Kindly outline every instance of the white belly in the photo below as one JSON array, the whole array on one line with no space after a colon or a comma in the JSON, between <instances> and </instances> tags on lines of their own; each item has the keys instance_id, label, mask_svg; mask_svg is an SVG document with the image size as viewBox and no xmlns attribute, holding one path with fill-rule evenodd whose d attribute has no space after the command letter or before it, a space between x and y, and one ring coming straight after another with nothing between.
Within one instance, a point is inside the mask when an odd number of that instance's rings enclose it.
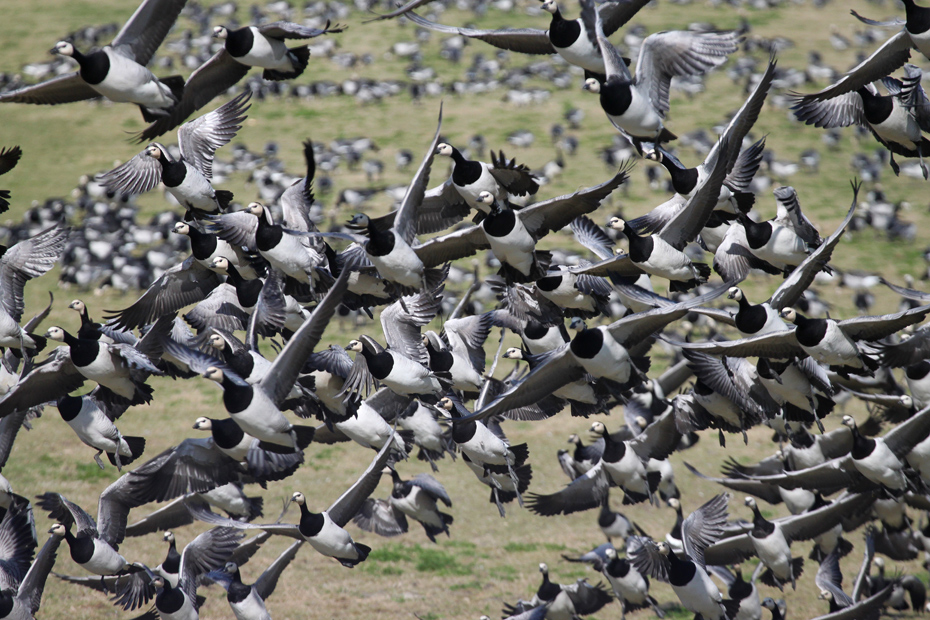
<instances>
[{"instance_id":1,"label":"white belly","mask_svg":"<svg viewBox=\"0 0 930 620\"><path fill-rule=\"evenodd\" d=\"M368 254L369 259L383 278L411 288L420 289L425 268L422 262L410 246L396 235L394 249L385 256L375 256Z\"/></svg>"},{"instance_id":2,"label":"white belly","mask_svg":"<svg viewBox=\"0 0 930 620\"><path fill-rule=\"evenodd\" d=\"M252 47L246 55L236 58L237 61L250 66L268 69L275 69L289 71L295 70L287 56L287 46L283 41L267 39L252 27L253 37Z\"/></svg>"}]
</instances>

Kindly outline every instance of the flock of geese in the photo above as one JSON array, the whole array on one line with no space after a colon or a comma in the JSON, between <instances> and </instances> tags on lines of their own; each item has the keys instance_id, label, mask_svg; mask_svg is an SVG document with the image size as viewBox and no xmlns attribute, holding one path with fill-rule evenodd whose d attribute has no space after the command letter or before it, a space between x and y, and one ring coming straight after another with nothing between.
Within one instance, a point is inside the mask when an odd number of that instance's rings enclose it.
<instances>
[{"instance_id":1,"label":"flock of geese","mask_svg":"<svg viewBox=\"0 0 930 620\"><path fill-rule=\"evenodd\" d=\"M549 198L537 174L499 151L483 162L441 138L442 115L396 210L380 217L358 212L341 225L321 231L314 193L316 159L312 142L305 143L306 173L270 204L236 205L230 192L214 186L215 153L233 139L254 105L250 88L189 121L258 66L265 81L291 81L308 69L309 48L286 43L342 33L342 25L307 26L285 21L234 28L216 24L217 52L188 76L157 77L147 67L185 5L185 0L145 0L107 46L92 52L62 40L52 50L77 61L79 71L0 94L0 103L61 104L101 97L138 106L148 126L138 137L145 149L94 180L113 196L134 196L163 187L180 207L171 232L190 238L189 257L164 271L134 303L96 323L84 301L71 301L81 328L41 327L52 306L26 320L24 288L59 262L72 230L60 222L0 252L0 450L5 463L18 430L47 406L55 407L103 470L106 460L123 474L100 494L96 516L52 489L30 500L0 475L0 618L33 619L62 541L85 574L58 578L103 592L127 613L148 607L139 619L195 620L204 599L197 588L219 584L237 620L270 619L266 601L303 544L350 569L367 560L372 547L354 540L351 526L386 537L405 534L415 520L430 541L453 533L452 499L437 476L401 474L416 457L436 472L446 455L469 466L503 518L513 502L545 518L594 509L608 542L572 561L589 562L604 581L551 582L546 564L535 596L504 606L505 618L571 620L613 605L617 613L664 616L671 607L649 593L650 580L669 583L681 607L703 620L785 619L785 600L801 580L813 579L824 600L822 619L877 619L886 608L923 610L927 592L914 575L885 576L883 557L904 562L930 550L930 531L915 527L906 508L930 511L930 329L917 327L930 313L930 294L884 282L903 299L900 312L836 320L797 309L816 277L834 275L830 262L855 214L861 185L852 181L847 215L834 231L819 231L801 210L802 197L790 186L775 187L776 216L766 221L750 213L761 200L752 183L765 154L765 139L748 140L777 74L774 53L700 164L689 168L672 152L681 123L669 119L671 83L712 72L739 51L741 33L700 30L661 31L643 38L634 63L609 40L649 2L633 0L540 5L552 15L549 29L480 30L435 23L414 12L430 0L416 0L379 18L403 17L420 26L524 54L556 54L584 71L583 89L598 96L607 121L640 155L667 170L674 193L667 201L633 220L607 214L601 205L628 181L634 163L624 161L601 183ZM869 56L820 93L790 95L796 119L823 129L860 124L893 156L916 160L925 179L930 109L914 59L930 56L930 10L904 0L905 21L865 23L900 29ZM116 425L125 412L153 401L153 376L218 383L224 407L194 420L199 434L145 461L146 438L123 435ZM314 458L314 444L353 441L370 450L357 480L331 503L295 491L275 522L243 485L271 488ZM720 478L688 465L689 472L746 496L742 501L722 492L689 513L669 456L697 442L746 442L749 428L770 426L782 448L753 466L726 459ZM574 448L557 454L569 484L551 494L552 481L533 479L530 445L509 441L501 423L622 412L622 423L593 422L591 444L573 435ZM443 300L455 262L479 254L493 256L495 309L477 313L468 298L485 284L478 280L452 309ZM611 487L623 492L623 504L671 505L679 520L663 539L611 509ZM170 551L154 567L119 552L124 539L162 531ZM295 540L252 584L244 583L240 570L274 534ZM538 242L565 228L596 260L562 261L559 251L538 249ZM358 337L323 349L328 327L340 312L357 316ZM751 300L739 285L753 271L781 281L768 300ZM849 394L868 403L873 415L863 422L833 410ZM213 526L179 551L172 531L197 520ZM839 560L857 548L865 556L854 584L844 585ZM14 170L23 151L11 145L0 150L0 175ZM33 503L55 522L43 542L35 530ZM792 516L768 520L757 500L786 506ZM129 512L156 501L169 503L131 524ZM816 542L808 561L792 552L792 542ZM450 177L436 180L437 156L452 161ZM650 368L657 348L672 361L661 373ZM152 141L177 128L177 148ZM383 476L392 479L388 498L375 497ZM759 561L748 580L739 565L752 557ZM504 348L504 332L519 336L520 347ZM278 354L267 359L259 349L270 338ZM502 359L516 361L506 378L497 372ZM705 264L691 250L695 244L714 258ZM384 342L368 330L377 313ZM285 517L291 502L300 508L296 524ZM903 368L907 391L894 380L894 368ZM17 198L0 191L0 212ZM842 420L835 430L824 431L829 417ZM727 325L712 337L694 336Z\"/></svg>"}]
</instances>

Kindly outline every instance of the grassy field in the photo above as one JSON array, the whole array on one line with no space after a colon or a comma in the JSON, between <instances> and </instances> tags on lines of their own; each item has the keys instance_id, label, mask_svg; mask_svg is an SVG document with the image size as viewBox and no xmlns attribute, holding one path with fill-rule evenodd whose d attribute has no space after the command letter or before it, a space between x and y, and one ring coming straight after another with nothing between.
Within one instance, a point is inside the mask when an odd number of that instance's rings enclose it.
<instances>
[{"instance_id":1,"label":"grassy field","mask_svg":"<svg viewBox=\"0 0 930 620\"><path fill-rule=\"evenodd\" d=\"M350 571L307 549L302 551L279 583L269 607L275 618L475 618L484 613L495 618L503 601L530 597L539 583L538 562L548 562L554 579L567 584L580 577L599 578L578 565L561 562L559 554L583 551L603 541L593 512L545 519L511 504L506 519L499 518L486 490L461 463L445 460L437 476L454 499L452 537L433 546L412 523L410 534L388 541L349 526L354 537L375 549L367 562ZM24 154L19 166L0 181L13 195L13 209L0 217L16 223L32 202L70 194L81 175L105 170L141 150L125 138L144 127L136 107L104 103L82 103L56 107L0 106L0 146L22 145ZM382 149L371 155L385 161L385 174L372 185L404 184L410 175L393 169L394 152L406 147L420 158L434 131L440 96L414 101L408 93L364 105L347 96L300 100L271 98L253 102L249 119L236 140L256 152L273 140L288 170L302 175L301 140L325 141L356 136L372 136ZM597 154L611 143L615 133L592 96L580 90L580 73L572 90L553 90L546 102L520 107L506 102L504 85L480 95L444 95L444 135L456 145L478 132L490 145L537 169L555 156L547 131L572 106L586 112L579 129L566 130L580 141L578 153L567 157L565 173L538 193L543 199L605 180L611 173ZM828 40L833 30L851 39L859 25L846 11L850 7L877 19L885 16L864 0L818 7L789 3L764 11L694 2L688 6L662 2L641 12L633 22L653 31L709 21L719 28L734 28L744 20L751 25L750 39L784 37L793 42L778 53L779 67L804 69L809 51L820 50L826 62L841 70L853 64L855 50L835 51ZM101 491L118 476L114 469L98 470L89 448L81 444L50 408L30 431L22 433L3 473L22 495L59 491L91 512ZM803 172L775 183L796 186L805 210L826 236L842 218L850 204L851 155L878 148L872 137L860 140L847 129L837 150L824 147L820 131L789 121L787 109L767 105L753 133L766 136L778 159L795 161L804 150L815 147L824 157L818 174ZM14 72L27 63L45 60L50 46L82 25L125 21L136 7L127 0L0 2L5 23L0 42L0 70ZM926 183L908 178L895 178L886 167L880 185L888 200L912 203L902 218L919 224L915 242L892 242L870 229L852 235L836 250L833 263L842 268L879 272L895 282L926 269L922 253L929 240ZM147 436L149 457L191 435L190 427L196 416L221 416L220 390L198 379L184 384L156 377L154 404L132 410L119 421L123 434ZM403 72L409 61L391 55L391 45L416 37L410 23L362 23L369 16L353 9L346 32L335 37L340 52L371 53L374 62L344 70L327 58L314 58L300 82L361 78L409 80ZM316 509L328 506L366 467L373 453L354 445L310 446L306 464L292 477L265 490L266 520L277 517L281 500L301 489ZM534 492L551 493L567 482L554 457L570 433L584 433L592 422L561 415L541 423L506 423L513 442L530 444ZM734 435L724 451L710 433L693 450L673 456L688 511L721 490L689 475L680 464L683 459L712 474L726 455L749 463L775 451L768 430L755 429L746 446ZM690 99L674 93L669 125L679 136L700 128L710 131L741 105L745 84L732 82L722 69L707 80L707 92ZM76 330L79 318L65 309L69 298L84 297L95 319L106 309L126 307L137 295L104 290L60 290L54 272L28 285L27 314L38 310L55 290L56 304L49 322ZM44 618L127 618L98 595L50 580L40 614ZM452 8L439 16L441 23L545 28L549 20L531 1L506 14L491 6L481 18ZM645 183L644 162L638 163L629 186L594 216L601 223L616 209L638 216L666 198ZM471 41L461 65L442 60L438 35L421 45L424 66L434 68L443 85L464 79L475 52L493 58L493 48ZM788 598L791 618L809 618L827 611L812 581L816 566L808 561L796 592L781 593L762 587L763 595ZM671 509L636 506L624 512L656 537L664 536L675 519ZM120 549L127 558L156 565L165 554L161 536L127 540ZM853 316L852 291L829 284L819 286L837 317ZM254 580L287 544L274 540L242 570L246 581ZM205 589L204 618L231 617L220 588ZM363 173L341 167L331 175L336 189L368 185ZM224 184L242 203L257 198L257 191L241 173ZM328 331L322 344L345 344L358 330L338 323ZM753 299L766 297L780 281L755 277L746 285ZM537 137L532 147L517 149L505 141L517 129L533 130ZM144 216L167 208L158 191L138 198ZM848 582L860 559L861 531L850 535L857 548L842 564ZM499 59L505 69L525 66L540 59L504 53ZM893 311L898 300L878 291L875 312ZM756 207L765 218L775 215L772 196L759 195ZM63 549L55 571L72 574L80 572ZM653 593L663 604L676 601L671 589L655 583ZM428 468L413 460L398 467L405 478ZM565 233L548 238L540 247L558 247L572 242ZM187 543L202 527L196 526L177 532L179 543ZM750 516L738 496L731 508L733 516ZM552 89L545 80L530 77L523 87ZM446 162L436 162L432 186L444 178ZM620 616L613 604L596 615L602 619ZM182 19L168 40L179 38L190 24ZM611 430L623 422L616 411L604 421ZM387 209L390 200L383 196L371 202L374 210ZM898 568L926 576L915 562ZM682 149L686 163L699 160L692 150ZM335 192L320 197L327 208L335 202ZM36 515L41 533L49 526L44 514ZM665 363L657 348L653 366L659 370ZM384 481L376 496L386 497L390 485ZM800 543L795 553L806 555L810 544ZM765 511L769 516L784 514L780 506ZM669 612L669 618L690 618L692 614ZM129 521L148 513L145 508L134 511ZM363 326L364 332L379 333L380 326ZM810 92L823 85L808 84L798 88ZM239 19L248 20L248 10L242 6ZM851 402L846 411L864 413Z\"/></svg>"}]
</instances>

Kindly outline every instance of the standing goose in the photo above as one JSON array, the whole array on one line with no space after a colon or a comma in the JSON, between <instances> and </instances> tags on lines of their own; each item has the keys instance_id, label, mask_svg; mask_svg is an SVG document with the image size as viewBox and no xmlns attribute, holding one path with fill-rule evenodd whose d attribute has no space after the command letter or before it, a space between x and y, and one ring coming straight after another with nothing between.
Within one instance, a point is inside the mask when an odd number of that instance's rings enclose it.
<instances>
[{"instance_id":1,"label":"standing goose","mask_svg":"<svg viewBox=\"0 0 930 620\"><path fill-rule=\"evenodd\" d=\"M187 217L226 211L233 196L231 192L215 190L211 185L215 151L229 142L240 128L249 107L250 91L246 91L215 110L183 125L178 131L179 159L175 160L163 144L154 143L125 163L99 176L100 182L110 190L128 195L144 194L163 182L169 193L187 210Z\"/></svg>"},{"instance_id":2,"label":"standing goose","mask_svg":"<svg viewBox=\"0 0 930 620\"><path fill-rule=\"evenodd\" d=\"M129 102L139 105L146 123L166 114L181 98L184 82L181 76L158 79L144 66L149 63L185 5L187 0L144 0L120 30L110 44L97 51L84 55L77 51L72 43L61 41L53 48L53 53L73 57L78 63L81 71L55 77L47 81L0 95L0 102L43 104L60 104L96 98L102 96L117 102Z\"/></svg>"},{"instance_id":3,"label":"standing goose","mask_svg":"<svg viewBox=\"0 0 930 620\"><path fill-rule=\"evenodd\" d=\"M608 39L603 19L598 12L596 22L596 37L604 60L606 80L590 77L585 82L584 89L600 96L600 104L611 123L642 152L642 141L655 145L678 138L664 126L664 120L669 110L669 91L672 78L703 74L725 62L728 55L736 51L738 39L737 32L716 33L712 32L671 31L655 33L646 38L642 43L636 65L636 77L632 77L622 57ZM590 2L582 1L583 6Z\"/></svg>"},{"instance_id":4,"label":"standing goose","mask_svg":"<svg viewBox=\"0 0 930 620\"><path fill-rule=\"evenodd\" d=\"M266 532L305 541L323 555L334 558L344 566L351 568L365 560L371 550L368 546L355 542L344 527L358 511L377 486L383 470L390 456L390 440L380 451L359 479L328 508L320 513L311 512L307 506L306 496L296 491L289 500L288 505L293 502L300 506L301 516L298 525L281 523L267 524L249 524L224 518L200 507L191 507L191 515L208 523L243 529L260 529Z\"/></svg>"},{"instance_id":5,"label":"standing goose","mask_svg":"<svg viewBox=\"0 0 930 620\"><path fill-rule=\"evenodd\" d=\"M670 584L683 606L706 620L722 620L732 618L738 608L738 602L724 599L715 583L711 580L705 568L704 550L724 535L727 518L727 495L721 494L711 499L687 517L682 526L683 551L680 556L665 542L656 543L648 538L633 537L628 543L633 549L629 556L637 570L646 575Z\"/></svg>"},{"instance_id":6,"label":"standing goose","mask_svg":"<svg viewBox=\"0 0 930 620\"><path fill-rule=\"evenodd\" d=\"M227 592L227 600L237 620L272 620L265 606L265 601L273 592L282 573L296 556L304 541L298 540L290 545L260 576L252 585L247 585L242 582L239 567L235 562L227 562L222 571L215 570L207 573L207 577L222 586Z\"/></svg>"}]
</instances>

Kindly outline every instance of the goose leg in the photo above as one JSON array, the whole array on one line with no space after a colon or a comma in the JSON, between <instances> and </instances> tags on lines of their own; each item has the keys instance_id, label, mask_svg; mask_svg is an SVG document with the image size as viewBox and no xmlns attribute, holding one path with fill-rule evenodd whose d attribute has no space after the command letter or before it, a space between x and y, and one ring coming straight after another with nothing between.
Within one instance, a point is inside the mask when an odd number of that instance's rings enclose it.
<instances>
[{"instance_id":1,"label":"goose leg","mask_svg":"<svg viewBox=\"0 0 930 620\"><path fill-rule=\"evenodd\" d=\"M94 455L94 459L96 463L97 463L101 470L105 469L105 466L100 457L101 453L102 455L103 450L98 450L98 452Z\"/></svg>"}]
</instances>

